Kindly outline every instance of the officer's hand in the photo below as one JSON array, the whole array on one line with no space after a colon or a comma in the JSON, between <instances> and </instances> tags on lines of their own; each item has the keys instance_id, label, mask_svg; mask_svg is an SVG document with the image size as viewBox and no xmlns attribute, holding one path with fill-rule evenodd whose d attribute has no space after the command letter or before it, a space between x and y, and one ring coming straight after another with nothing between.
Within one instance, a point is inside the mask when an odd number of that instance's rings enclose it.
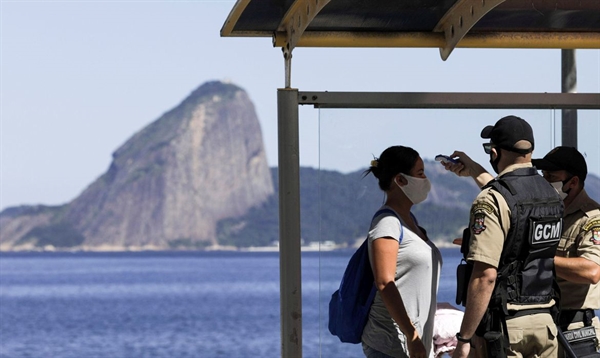
<instances>
[{"instance_id":1,"label":"officer's hand","mask_svg":"<svg viewBox=\"0 0 600 358\"><path fill-rule=\"evenodd\" d=\"M459 151L454 151L450 156L453 158L458 160L459 162L456 164L449 163L443 164L446 170L452 171L454 173L459 176L472 176L476 168L480 166L475 162L467 155L463 152Z\"/></svg>"},{"instance_id":2,"label":"officer's hand","mask_svg":"<svg viewBox=\"0 0 600 358\"><path fill-rule=\"evenodd\" d=\"M471 348L470 343L467 343L458 341L457 347L456 348L453 353L452 358L467 358L469 354Z\"/></svg>"},{"instance_id":3,"label":"officer's hand","mask_svg":"<svg viewBox=\"0 0 600 358\"><path fill-rule=\"evenodd\" d=\"M451 242L456 245L462 246L462 243L463 239L461 238L456 238Z\"/></svg>"},{"instance_id":4,"label":"officer's hand","mask_svg":"<svg viewBox=\"0 0 600 358\"><path fill-rule=\"evenodd\" d=\"M465 170L465 168L464 164L460 163L455 164L451 163L442 163L445 169L454 173L459 176L469 176Z\"/></svg>"},{"instance_id":5,"label":"officer's hand","mask_svg":"<svg viewBox=\"0 0 600 358\"><path fill-rule=\"evenodd\" d=\"M449 164L443 165L446 169L453 172L459 176L468 176L472 177L480 188L487 184L491 180L495 177L490 174L478 163L474 161L468 156L463 152L458 151L454 151L451 156L460 162L457 164Z\"/></svg>"}]
</instances>

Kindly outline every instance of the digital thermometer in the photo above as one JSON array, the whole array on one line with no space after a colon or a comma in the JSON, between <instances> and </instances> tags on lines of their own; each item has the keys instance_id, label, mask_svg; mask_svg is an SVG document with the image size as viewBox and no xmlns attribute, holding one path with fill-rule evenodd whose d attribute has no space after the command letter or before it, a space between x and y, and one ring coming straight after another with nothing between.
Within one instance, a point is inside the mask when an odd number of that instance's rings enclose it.
<instances>
[{"instance_id":1,"label":"digital thermometer","mask_svg":"<svg viewBox=\"0 0 600 358\"><path fill-rule=\"evenodd\" d=\"M440 162L444 164L457 164L460 162L448 156L440 154L435 157L435 160Z\"/></svg>"}]
</instances>

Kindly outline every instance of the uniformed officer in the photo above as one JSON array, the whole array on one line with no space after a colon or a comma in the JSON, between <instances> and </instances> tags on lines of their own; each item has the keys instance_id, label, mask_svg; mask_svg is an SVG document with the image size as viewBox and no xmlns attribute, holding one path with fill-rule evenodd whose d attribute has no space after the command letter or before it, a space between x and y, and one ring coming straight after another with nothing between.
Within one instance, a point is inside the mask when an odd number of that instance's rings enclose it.
<instances>
[{"instance_id":1,"label":"uniformed officer","mask_svg":"<svg viewBox=\"0 0 600 358\"><path fill-rule=\"evenodd\" d=\"M565 208L562 234L555 258L555 266L558 284L561 290L560 311L559 324L564 331L571 330L587 326L595 326L597 339L596 344L600 341L600 323L594 312L600 308L600 235L600 204L591 199L584 188L584 184L587 174L587 167L584 157L577 149L572 147L561 146L552 150L542 159L532 159L535 168L542 170L543 176L559 193L564 200Z\"/></svg>"},{"instance_id":2,"label":"uniformed officer","mask_svg":"<svg viewBox=\"0 0 600 358\"><path fill-rule=\"evenodd\" d=\"M469 229L463 240L469 240L467 260L473 264L471 277L469 282L464 316L460 331L457 335L459 343L452 357L467 357L471 347L471 339L476 335L485 337L488 356L539 357L556 357L558 344L556 337L557 331L551 313L555 301L553 259L560 237L563 205L556 191L537 172L530 161L534 146L533 130L527 122L517 116L509 116L501 119L493 126L484 127L481 138L489 138L490 142L484 144L484 149L490 156L490 163L499 176L488 183L485 171L473 161L466 166L470 171L458 175L470 175L478 182L487 182L471 207ZM461 161L470 159L455 152Z\"/></svg>"}]
</instances>

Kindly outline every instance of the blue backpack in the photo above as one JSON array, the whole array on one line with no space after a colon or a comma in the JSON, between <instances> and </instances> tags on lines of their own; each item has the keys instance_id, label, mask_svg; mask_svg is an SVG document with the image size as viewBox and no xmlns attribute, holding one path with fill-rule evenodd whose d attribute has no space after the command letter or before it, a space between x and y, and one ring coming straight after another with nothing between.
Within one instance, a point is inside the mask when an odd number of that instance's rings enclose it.
<instances>
[{"instance_id":1,"label":"blue backpack","mask_svg":"<svg viewBox=\"0 0 600 358\"><path fill-rule=\"evenodd\" d=\"M360 343L363 330L368 318L369 312L377 290L374 284L374 278L369 259L368 250L368 239L367 238L352 256L345 270L339 289L334 292L329 303L329 319L328 328L331 334L338 336L341 342L350 343ZM397 218L395 212L389 209L382 209L375 214L373 219L378 216L384 213L390 213ZM403 235L403 230L401 230L400 241Z\"/></svg>"}]
</instances>

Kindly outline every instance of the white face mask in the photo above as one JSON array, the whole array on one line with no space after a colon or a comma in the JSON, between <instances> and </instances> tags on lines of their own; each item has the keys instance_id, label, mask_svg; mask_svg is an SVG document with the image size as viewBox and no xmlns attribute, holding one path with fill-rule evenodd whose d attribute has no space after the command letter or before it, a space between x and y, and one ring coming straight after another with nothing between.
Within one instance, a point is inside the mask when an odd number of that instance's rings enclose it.
<instances>
[{"instance_id":1,"label":"white face mask","mask_svg":"<svg viewBox=\"0 0 600 358\"><path fill-rule=\"evenodd\" d=\"M568 193L563 192L562 188L563 188L564 185L562 181L556 181L558 182L554 182L550 183L558 193L560 196L563 201L568 195Z\"/></svg>"},{"instance_id":2,"label":"white face mask","mask_svg":"<svg viewBox=\"0 0 600 358\"><path fill-rule=\"evenodd\" d=\"M400 186L396 180L396 185L403 191L408 198L413 204L417 204L423 201L427 198L428 194L431 189L431 184L428 178L419 178L401 174L406 179L408 183L404 186Z\"/></svg>"}]
</instances>

